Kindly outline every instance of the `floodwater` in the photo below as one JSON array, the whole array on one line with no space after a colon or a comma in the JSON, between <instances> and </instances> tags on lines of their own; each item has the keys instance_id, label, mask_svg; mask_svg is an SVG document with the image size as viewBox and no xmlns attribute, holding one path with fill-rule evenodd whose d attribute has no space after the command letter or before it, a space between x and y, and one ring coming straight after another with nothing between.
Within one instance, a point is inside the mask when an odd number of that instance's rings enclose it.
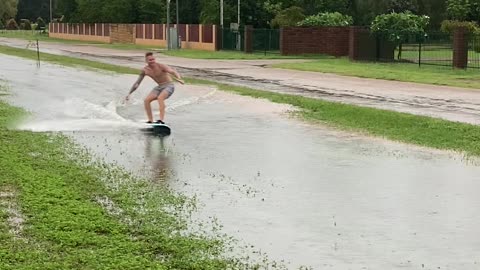
<instances>
[{"instance_id":1,"label":"floodwater","mask_svg":"<svg viewBox=\"0 0 480 270\"><path fill-rule=\"evenodd\" d=\"M145 119L142 98L154 84L147 79L127 104L121 102L137 76L95 72L44 64L38 70L34 62L1 55L0 79L9 81L11 95L5 98L12 104L33 112L33 117L19 124L16 128L37 131L63 131L107 160L191 196L197 195L201 205L198 216L218 218L224 232L266 253L274 260L285 261L290 270L304 265L317 269L480 269L480 195L480 168L475 161L466 161L456 154L419 148L345 133L306 123L289 116L288 111L294 108L222 92L206 86L178 85L175 93L168 101L167 121L172 129L172 135L162 140L139 132Z\"/></svg>"}]
</instances>

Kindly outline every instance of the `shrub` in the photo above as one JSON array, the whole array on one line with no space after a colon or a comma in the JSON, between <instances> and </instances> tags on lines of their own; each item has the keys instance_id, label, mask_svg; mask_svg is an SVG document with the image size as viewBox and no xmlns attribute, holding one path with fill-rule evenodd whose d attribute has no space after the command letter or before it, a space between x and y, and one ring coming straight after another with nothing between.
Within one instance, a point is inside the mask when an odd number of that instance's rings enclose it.
<instances>
[{"instance_id":1,"label":"shrub","mask_svg":"<svg viewBox=\"0 0 480 270\"><path fill-rule=\"evenodd\" d=\"M30 21L27 19L23 19L21 20L20 29L25 30L32 30L32 26Z\"/></svg>"},{"instance_id":2,"label":"shrub","mask_svg":"<svg viewBox=\"0 0 480 270\"><path fill-rule=\"evenodd\" d=\"M327 12L325 13L319 13L319 14L307 17L302 21L298 23L298 26L348 26L352 24L353 23L353 19L352 17L348 15L344 15L338 12L335 12L331 13Z\"/></svg>"},{"instance_id":3,"label":"shrub","mask_svg":"<svg viewBox=\"0 0 480 270\"><path fill-rule=\"evenodd\" d=\"M478 29L478 24L475 22L462 21L450 20L444 20L441 25L441 31L447 33L453 33L454 29L459 28L464 28L466 29L468 33L473 33L478 32L479 28Z\"/></svg>"},{"instance_id":4,"label":"shrub","mask_svg":"<svg viewBox=\"0 0 480 270\"><path fill-rule=\"evenodd\" d=\"M8 20L7 22L6 29L11 30L18 30L18 25L16 21L14 20L16 19L11 18L13 19Z\"/></svg>"}]
</instances>

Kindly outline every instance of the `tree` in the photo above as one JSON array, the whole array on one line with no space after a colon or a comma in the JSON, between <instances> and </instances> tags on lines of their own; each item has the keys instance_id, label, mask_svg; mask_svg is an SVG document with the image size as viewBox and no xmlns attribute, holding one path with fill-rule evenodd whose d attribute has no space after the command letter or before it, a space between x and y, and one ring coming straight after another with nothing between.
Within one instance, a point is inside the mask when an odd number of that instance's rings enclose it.
<instances>
[{"instance_id":1,"label":"tree","mask_svg":"<svg viewBox=\"0 0 480 270\"><path fill-rule=\"evenodd\" d=\"M429 16L421 16L415 15L408 11L403 13L396 13L384 14L377 16L371 25L371 32L396 44L399 48L398 59L401 59L402 45L409 37L414 36L418 38L425 38L425 31L429 23Z\"/></svg>"},{"instance_id":2,"label":"tree","mask_svg":"<svg viewBox=\"0 0 480 270\"><path fill-rule=\"evenodd\" d=\"M419 8L418 14L423 14L427 15L431 18L429 26L433 29L437 29L439 28L442 21L446 19L446 0L418 0L418 10Z\"/></svg>"},{"instance_id":3,"label":"tree","mask_svg":"<svg viewBox=\"0 0 480 270\"><path fill-rule=\"evenodd\" d=\"M469 0L447 0L447 13L450 19L456 20L458 21L462 21L466 20L470 12L470 5Z\"/></svg>"},{"instance_id":4,"label":"tree","mask_svg":"<svg viewBox=\"0 0 480 270\"><path fill-rule=\"evenodd\" d=\"M292 7L286 9L279 12L276 16L271 22L271 26L274 27L294 26L295 25L299 22L305 19L305 16L302 8L296 6L292 6Z\"/></svg>"},{"instance_id":5,"label":"tree","mask_svg":"<svg viewBox=\"0 0 480 270\"><path fill-rule=\"evenodd\" d=\"M136 7L135 3L138 2L135 0L105 0L102 10L102 22L107 23L132 23L137 21L136 14Z\"/></svg>"},{"instance_id":6,"label":"tree","mask_svg":"<svg viewBox=\"0 0 480 270\"><path fill-rule=\"evenodd\" d=\"M91 23L102 22L104 21L103 16L103 9L105 5L105 0L78 0L78 5L77 10L74 16L76 18L76 22Z\"/></svg>"},{"instance_id":7,"label":"tree","mask_svg":"<svg viewBox=\"0 0 480 270\"><path fill-rule=\"evenodd\" d=\"M187 24L198 24L199 22L199 15L201 10L200 1L196 0L197 1L185 0L179 0L179 5L180 23Z\"/></svg>"},{"instance_id":8,"label":"tree","mask_svg":"<svg viewBox=\"0 0 480 270\"><path fill-rule=\"evenodd\" d=\"M18 0L18 12L16 17L17 21L21 21L23 19L27 19L31 21L32 21L39 17L49 18L50 10L50 0Z\"/></svg>"},{"instance_id":9,"label":"tree","mask_svg":"<svg viewBox=\"0 0 480 270\"><path fill-rule=\"evenodd\" d=\"M74 22L79 20L75 17L77 12L78 6L77 0L58 0L56 1L57 5L54 9L55 13L58 14L63 15L65 20L68 22Z\"/></svg>"},{"instance_id":10,"label":"tree","mask_svg":"<svg viewBox=\"0 0 480 270\"><path fill-rule=\"evenodd\" d=\"M9 19L16 17L17 11L18 0L1 0L0 3L0 20L2 20L5 22Z\"/></svg>"},{"instance_id":11,"label":"tree","mask_svg":"<svg viewBox=\"0 0 480 270\"><path fill-rule=\"evenodd\" d=\"M369 25L377 15L387 13L388 8L387 1L383 0L353 0L350 12L354 18L355 24L358 25Z\"/></svg>"},{"instance_id":12,"label":"tree","mask_svg":"<svg viewBox=\"0 0 480 270\"><path fill-rule=\"evenodd\" d=\"M479 21L480 19L480 0L471 0L469 1L470 5L470 11L468 17L469 20Z\"/></svg>"},{"instance_id":13,"label":"tree","mask_svg":"<svg viewBox=\"0 0 480 270\"><path fill-rule=\"evenodd\" d=\"M337 12L345 14L349 11L349 8L351 4L351 0L297 0L297 5L301 7L308 12L306 13L310 15L326 12Z\"/></svg>"},{"instance_id":14,"label":"tree","mask_svg":"<svg viewBox=\"0 0 480 270\"><path fill-rule=\"evenodd\" d=\"M418 11L418 5L417 0L390 0L389 4L388 5L388 11L391 12L395 12L399 13L407 11L411 11L413 13L417 13Z\"/></svg>"},{"instance_id":15,"label":"tree","mask_svg":"<svg viewBox=\"0 0 480 270\"><path fill-rule=\"evenodd\" d=\"M219 14L220 10L220 6L219 1L213 0L200 0L201 11L200 14L200 22L206 24L220 24L220 16ZM227 22L223 25L228 25L232 21L231 18L234 13L230 5L228 5L224 0L224 22Z\"/></svg>"},{"instance_id":16,"label":"tree","mask_svg":"<svg viewBox=\"0 0 480 270\"><path fill-rule=\"evenodd\" d=\"M166 23L166 1L150 0L138 0L138 13L139 15L138 22L143 23Z\"/></svg>"}]
</instances>

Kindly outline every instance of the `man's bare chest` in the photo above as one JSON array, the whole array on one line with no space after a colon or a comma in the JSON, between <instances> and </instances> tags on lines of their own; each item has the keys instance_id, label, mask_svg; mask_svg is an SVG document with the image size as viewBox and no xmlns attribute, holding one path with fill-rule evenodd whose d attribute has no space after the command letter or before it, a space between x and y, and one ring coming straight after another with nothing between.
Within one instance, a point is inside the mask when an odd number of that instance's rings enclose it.
<instances>
[{"instance_id":1,"label":"man's bare chest","mask_svg":"<svg viewBox=\"0 0 480 270\"><path fill-rule=\"evenodd\" d=\"M161 77L165 75L165 72L162 70L158 68L159 69L155 68L153 69L151 68L145 68L145 73L147 76L154 77Z\"/></svg>"}]
</instances>

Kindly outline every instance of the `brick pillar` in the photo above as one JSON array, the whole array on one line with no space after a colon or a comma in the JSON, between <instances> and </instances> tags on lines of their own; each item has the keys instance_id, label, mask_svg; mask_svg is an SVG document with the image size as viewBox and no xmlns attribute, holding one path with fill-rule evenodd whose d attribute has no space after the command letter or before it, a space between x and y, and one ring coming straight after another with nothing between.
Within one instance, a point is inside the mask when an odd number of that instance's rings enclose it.
<instances>
[{"instance_id":1,"label":"brick pillar","mask_svg":"<svg viewBox=\"0 0 480 270\"><path fill-rule=\"evenodd\" d=\"M468 60L468 41L467 36L468 38L467 32L465 28L458 28L454 30L453 51L453 67L455 68L459 68L463 69L467 68Z\"/></svg>"},{"instance_id":2,"label":"brick pillar","mask_svg":"<svg viewBox=\"0 0 480 270\"><path fill-rule=\"evenodd\" d=\"M280 29L280 51L281 55L287 55L287 53L285 49L284 40L284 29L282 26Z\"/></svg>"},{"instance_id":3,"label":"brick pillar","mask_svg":"<svg viewBox=\"0 0 480 270\"><path fill-rule=\"evenodd\" d=\"M216 47L215 48L217 51L223 49L223 29L220 25L219 27L215 26L216 31L215 40Z\"/></svg>"},{"instance_id":4,"label":"brick pillar","mask_svg":"<svg viewBox=\"0 0 480 270\"><path fill-rule=\"evenodd\" d=\"M217 35L217 26L215 25L212 26L212 31L213 39L214 49L215 51L219 49L216 48L218 48L217 41L218 43L217 37L218 33Z\"/></svg>"},{"instance_id":5,"label":"brick pillar","mask_svg":"<svg viewBox=\"0 0 480 270\"><path fill-rule=\"evenodd\" d=\"M253 26L249 25L246 25L244 31L245 31L244 36L244 49L245 53L253 53Z\"/></svg>"}]
</instances>

